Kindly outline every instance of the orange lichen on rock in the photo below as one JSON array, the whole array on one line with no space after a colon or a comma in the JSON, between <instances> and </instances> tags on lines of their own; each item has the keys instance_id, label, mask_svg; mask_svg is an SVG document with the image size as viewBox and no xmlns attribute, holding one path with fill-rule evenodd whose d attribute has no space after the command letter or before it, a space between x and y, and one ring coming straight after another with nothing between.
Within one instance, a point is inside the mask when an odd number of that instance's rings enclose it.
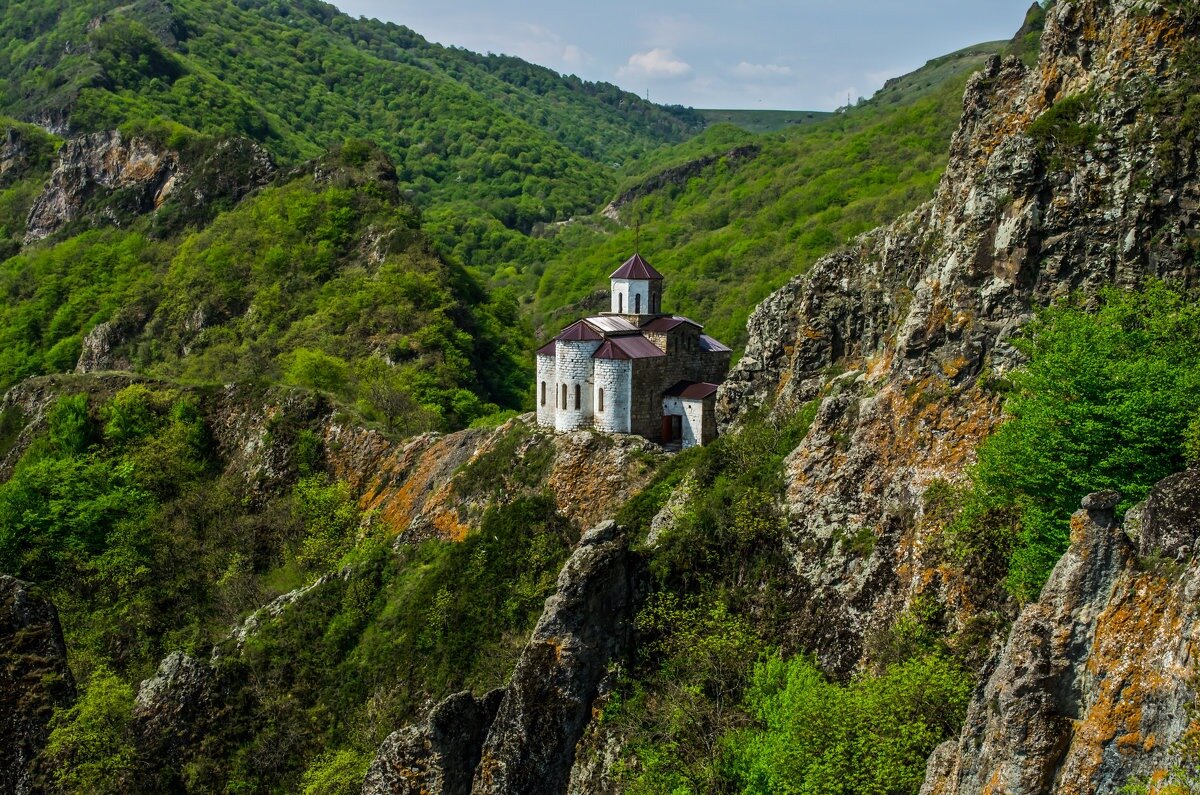
<instances>
[{"instance_id":1,"label":"orange lichen on rock","mask_svg":"<svg viewBox=\"0 0 1200 795\"><path fill-rule=\"evenodd\" d=\"M1055 791L1070 795L1094 792L1105 761L1106 750L1111 747L1124 758L1153 752L1161 745L1155 733L1144 731L1144 711L1148 705L1170 701L1172 694L1188 688L1193 649L1191 607L1182 596L1180 584L1172 578L1128 572L1121 576L1103 613L1097 619L1095 639L1085 667L1095 688L1086 711L1076 724Z\"/></svg>"}]
</instances>

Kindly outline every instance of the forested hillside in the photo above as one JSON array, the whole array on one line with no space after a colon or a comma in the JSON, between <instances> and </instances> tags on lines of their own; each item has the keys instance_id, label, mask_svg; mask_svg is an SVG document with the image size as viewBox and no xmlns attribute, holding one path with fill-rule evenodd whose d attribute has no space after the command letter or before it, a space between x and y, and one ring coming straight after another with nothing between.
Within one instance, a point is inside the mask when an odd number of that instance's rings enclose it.
<instances>
[{"instance_id":1,"label":"forested hillside","mask_svg":"<svg viewBox=\"0 0 1200 795\"><path fill-rule=\"evenodd\" d=\"M613 168L665 142L677 141L698 129L703 121L681 109L662 109L614 87L562 76L514 58L481 55L433 45L405 27L351 18L325 3L211 2L141 0L123 6L84 0L65 4L26 0L7 5L0 27L0 73L6 78L0 112L79 133L123 127L132 130L179 125L210 134L247 136L265 145L283 163L306 159L351 136L376 141L396 160L402 188L412 189L422 205L464 198L510 227L528 230L530 224L589 210L604 199L614 181Z\"/></svg>"},{"instance_id":2,"label":"forested hillside","mask_svg":"<svg viewBox=\"0 0 1200 795\"><path fill-rule=\"evenodd\" d=\"M976 795L986 792L1135 795L1197 789L1200 601L1200 10L1185 0L1082 0L1033 6L1015 38L938 57L854 107L763 135L508 58L439 47L401 26L352 19L319 2L10 3L0 28L0 236L0 714L0 790L18 793L522 794L845 793ZM530 415L530 350L565 318L605 305L598 292L636 240L667 281L667 308L693 316L743 354L717 394L718 439L676 454L642 437L541 428Z\"/></svg>"}]
</instances>

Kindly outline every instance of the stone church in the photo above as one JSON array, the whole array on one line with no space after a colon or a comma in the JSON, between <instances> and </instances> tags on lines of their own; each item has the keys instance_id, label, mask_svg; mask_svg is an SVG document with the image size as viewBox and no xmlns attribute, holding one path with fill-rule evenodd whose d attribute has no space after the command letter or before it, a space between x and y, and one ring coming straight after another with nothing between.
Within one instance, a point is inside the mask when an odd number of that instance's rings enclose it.
<instances>
[{"instance_id":1,"label":"stone church","mask_svg":"<svg viewBox=\"0 0 1200 795\"><path fill-rule=\"evenodd\" d=\"M701 325L687 318L663 313L661 304L663 277L636 253L611 275L611 310L573 323L537 352L537 418L540 425L564 431L590 428L611 433L634 433L670 446L687 447L709 443L716 437L715 399L718 386L730 369L731 349L703 333Z\"/></svg>"}]
</instances>

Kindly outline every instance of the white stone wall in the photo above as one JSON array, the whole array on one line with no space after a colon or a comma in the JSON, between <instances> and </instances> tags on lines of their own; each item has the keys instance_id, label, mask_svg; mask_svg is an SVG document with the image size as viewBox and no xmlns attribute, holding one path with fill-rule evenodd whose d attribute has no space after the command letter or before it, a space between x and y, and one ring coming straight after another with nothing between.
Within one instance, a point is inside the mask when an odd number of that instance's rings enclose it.
<instances>
[{"instance_id":1,"label":"white stone wall","mask_svg":"<svg viewBox=\"0 0 1200 795\"><path fill-rule=\"evenodd\" d=\"M555 427L559 432L591 427L593 423L593 406L594 384L593 371L595 360L591 357L601 343L600 341L567 341L559 340L556 344L556 368L558 407L556 411ZM580 409L575 409L575 387L580 386ZM565 407L561 405L563 384L567 386Z\"/></svg>"},{"instance_id":2,"label":"white stone wall","mask_svg":"<svg viewBox=\"0 0 1200 795\"><path fill-rule=\"evenodd\" d=\"M593 399L595 428L602 431L617 433L629 433L630 429L631 383L632 363L628 360L597 359L594 368L595 392ZM604 389L604 410L600 411L599 390Z\"/></svg>"},{"instance_id":3,"label":"white stone wall","mask_svg":"<svg viewBox=\"0 0 1200 795\"><path fill-rule=\"evenodd\" d=\"M677 397L664 397L663 402L663 409L664 415L677 415L682 417L682 448L687 448L702 444L703 432L703 400L687 400Z\"/></svg>"},{"instance_id":4,"label":"white stone wall","mask_svg":"<svg viewBox=\"0 0 1200 795\"><path fill-rule=\"evenodd\" d=\"M558 386L558 382L556 374L556 357L552 355L537 355L536 363L535 401L538 425L554 428L556 421L556 396L555 391ZM543 383L544 387L544 403L543 400Z\"/></svg>"},{"instance_id":5,"label":"white stone wall","mask_svg":"<svg viewBox=\"0 0 1200 795\"><path fill-rule=\"evenodd\" d=\"M636 313L636 297L640 296L640 314L651 314L651 294L653 282L645 280L612 279L610 288L611 312L630 315ZM655 295L659 291L655 290Z\"/></svg>"}]
</instances>

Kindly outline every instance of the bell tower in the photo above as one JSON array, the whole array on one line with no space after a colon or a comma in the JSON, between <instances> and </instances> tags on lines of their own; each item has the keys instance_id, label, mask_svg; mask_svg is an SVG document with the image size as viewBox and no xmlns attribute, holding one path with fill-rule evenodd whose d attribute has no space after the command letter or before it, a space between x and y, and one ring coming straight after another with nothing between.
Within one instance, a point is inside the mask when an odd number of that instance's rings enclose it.
<instances>
[{"instance_id":1,"label":"bell tower","mask_svg":"<svg viewBox=\"0 0 1200 795\"><path fill-rule=\"evenodd\" d=\"M626 316L641 316L662 314L661 304L663 277L637 253L636 253L610 275L610 285L611 313Z\"/></svg>"}]
</instances>

